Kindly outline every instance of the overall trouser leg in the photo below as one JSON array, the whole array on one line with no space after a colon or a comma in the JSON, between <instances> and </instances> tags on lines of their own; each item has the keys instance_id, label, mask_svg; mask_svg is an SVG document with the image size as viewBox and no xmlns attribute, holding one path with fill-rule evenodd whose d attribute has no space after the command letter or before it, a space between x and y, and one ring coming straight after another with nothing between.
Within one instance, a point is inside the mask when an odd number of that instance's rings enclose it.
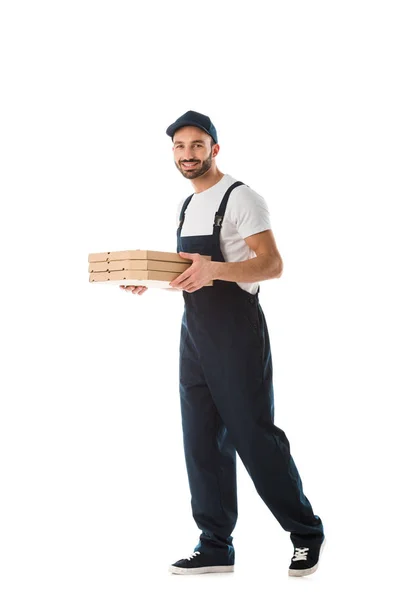
<instances>
[{"instance_id":1,"label":"overall trouser leg","mask_svg":"<svg viewBox=\"0 0 400 600\"><path fill-rule=\"evenodd\" d=\"M231 534L235 526L237 519L236 451L218 412L206 383L195 347L187 331L183 318L180 347L180 393L184 450L190 490L193 517L198 527L202 531L197 549L219 555L229 562L234 562L234 552Z\"/></svg>"},{"instance_id":2,"label":"overall trouser leg","mask_svg":"<svg viewBox=\"0 0 400 600\"><path fill-rule=\"evenodd\" d=\"M291 541L297 545L311 544L320 541L324 534L321 519L315 515L308 499L304 494L301 479L290 451L290 444L283 430L274 425L272 363L267 326L260 306L259 313L262 324L262 337L249 327L247 322L239 320L235 323L235 334L239 343L233 344L231 333L225 341L220 340L218 345L224 348L224 352L203 354L202 361L205 377L220 415L230 434L236 449L260 496L284 529L291 533ZM228 377L221 379L220 373L229 373Z\"/></svg>"}]
</instances>

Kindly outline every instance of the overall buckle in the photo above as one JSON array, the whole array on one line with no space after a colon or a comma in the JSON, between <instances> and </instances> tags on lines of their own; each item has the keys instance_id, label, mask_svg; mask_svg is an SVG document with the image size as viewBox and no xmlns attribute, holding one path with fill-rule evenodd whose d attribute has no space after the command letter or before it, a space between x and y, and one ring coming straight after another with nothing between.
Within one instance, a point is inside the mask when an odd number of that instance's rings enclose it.
<instances>
[{"instance_id":1,"label":"overall buckle","mask_svg":"<svg viewBox=\"0 0 400 600\"><path fill-rule=\"evenodd\" d=\"M222 220L223 220L223 216L218 214L218 211L215 215L214 226L218 226L217 227L221 226Z\"/></svg>"}]
</instances>

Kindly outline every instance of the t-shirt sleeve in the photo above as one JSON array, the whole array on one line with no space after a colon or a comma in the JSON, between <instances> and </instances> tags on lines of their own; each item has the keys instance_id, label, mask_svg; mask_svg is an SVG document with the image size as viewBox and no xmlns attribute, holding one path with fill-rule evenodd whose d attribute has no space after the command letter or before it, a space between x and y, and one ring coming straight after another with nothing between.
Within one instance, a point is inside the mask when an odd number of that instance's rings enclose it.
<instances>
[{"instance_id":1,"label":"t-shirt sleeve","mask_svg":"<svg viewBox=\"0 0 400 600\"><path fill-rule=\"evenodd\" d=\"M230 201L231 205L230 216L233 223L236 227L240 235L243 239L247 237L271 228L270 213L265 199L250 188L241 186L233 190L238 193L233 197L233 192Z\"/></svg>"}]
</instances>

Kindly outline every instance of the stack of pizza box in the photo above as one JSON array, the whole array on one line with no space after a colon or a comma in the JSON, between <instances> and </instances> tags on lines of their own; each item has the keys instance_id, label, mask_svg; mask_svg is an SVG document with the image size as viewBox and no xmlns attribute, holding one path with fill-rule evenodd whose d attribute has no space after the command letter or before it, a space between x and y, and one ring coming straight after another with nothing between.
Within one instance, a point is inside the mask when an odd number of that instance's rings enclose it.
<instances>
[{"instance_id":1,"label":"stack of pizza box","mask_svg":"<svg viewBox=\"0 0 400 600\"><path fill-rule=\"evenodd\" d=\"M168 288L171 281L191 266L192 260L184 259L177 253L146 250L126 250L122 251L95 253L89 254L89 283L104 283L124 285L132 285L163 288ZM205 285L213 285L212 281ZM210 256L204 257L211 260Z\"/></svg>"}]
</instances>

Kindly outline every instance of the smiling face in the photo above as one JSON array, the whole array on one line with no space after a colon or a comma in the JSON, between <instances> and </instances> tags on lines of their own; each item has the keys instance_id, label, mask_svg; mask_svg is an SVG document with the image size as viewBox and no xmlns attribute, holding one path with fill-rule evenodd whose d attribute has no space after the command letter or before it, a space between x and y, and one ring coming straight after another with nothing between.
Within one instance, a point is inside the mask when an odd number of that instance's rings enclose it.
<instances>
[{"instance_id":1,"label":"smiling face","mask_svg":"<svg viewBox=\"0 0 400 600\"><path fill-rule=\"evenodd\" d=\"M175 165L185 178L194 179L203 175L211 168L213 159L217 155L219 148L218 144L215 144L211 136L201 129L193 126L186 126L177 130L173 137L173 148Z\"/></svg>"}]
</instances>

